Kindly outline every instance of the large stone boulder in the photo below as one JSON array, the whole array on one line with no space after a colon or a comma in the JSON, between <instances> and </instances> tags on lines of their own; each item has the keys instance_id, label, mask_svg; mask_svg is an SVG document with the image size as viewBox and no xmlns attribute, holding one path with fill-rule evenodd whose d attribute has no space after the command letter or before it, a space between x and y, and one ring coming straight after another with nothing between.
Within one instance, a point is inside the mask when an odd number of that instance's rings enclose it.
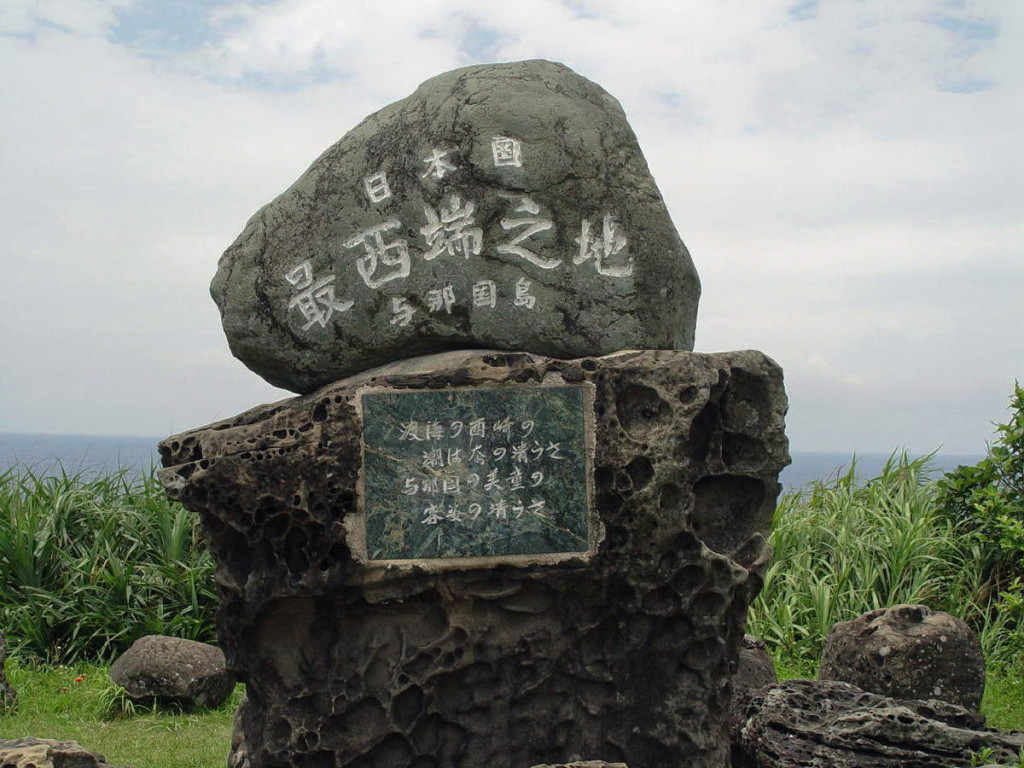
<instances>
[{"instance_id":1,"label":"large stone boulder","mask_svg":"<svg viewBox=\"0 0 1024 768\"><path fill-rule=\"evenodd\" d=\"M773 660L767 651L764 642L752 635L745 634L740 650L736 672L732 678L733 696L736 698L754 689L777 682L777 675Z\"/></svg>"},{"instance_id":2,"label":"large stone boulder","mask_svg":"<svg viewBox=\"0 0 1024 768\"><path fill-rule=\"evenodd\" d=\"M733 725L732 737L742 759L734 759L734 768L822 768L964 768L971 765L972 756L991 750L990 759L1016 765L1019 751L1024 747L1024 733L999 731L984 727L984 717L969 710L938 700L914 700L887 698L839 681L792 680L750 691L737 702L743 717Z\"/></svg>"},{"instance_id":3,"label":"large stone boulder","mask_svg":"<svg viewBox=\"0 0 1024 768\"><path fill-rule=\"evenodd\" d=\"M217 707L233 692L235 677L226 670L224 653L215 646L180 638L152 635L140 638L111 665L109 672L111 680L124 688L128 696L135 701L188 709Z\"/></svg>"},{"instance_id":4,"label":"large stone boulder","mask_svg":"<svg viewBox=\"0 0 1024 768\"><path fill-rule=\"evenodd\" d=\"M602 761L578 761L569 763L562 763L555 765L541 765L535 766L532 768L629 768L625 763L610 763Z\"/></svg>"},{"instance_id":5,"label":"large stone boulder","mask_svg":"<svg viewBox=\"0 0 1024 768\"><path fill-rule=\"evenodd\" d=\"M74 741L61 741L29 737L8 740L0 739L0 768L115 768L106 763L103 755L89 751Z\"/></svg>"},{"instance_id":6,"label":"large stone boulder","mask_svg":"<svg viewBox=\"0 0 1024 768\"><path fill-rule=\"evenodd\" d=\"M233 355L272 384L301 393L388 362L455 348L493 348L572 358L630 349L692 349L700 283L619 103L604 90L560 64L539 60L468 67L429 79L410 96L370 116L322 154L289 189L255 215L221 259L211 287Z\"/></svg>"},{"instance_id":7,"label":"large stone boulder","mask_svg":"<svg viewBox=\"0 0 1024 768\"><path fill-rule=\"evenodd\" d=\"M6 676L5 665L7 656L6 647L6 635L0 630L0 713L11 710L17 705L17 692L9 682Z\"/></svg>"},{"instance_id":8,"label":"large stone boulder","mask_svg":"<svg viewBox=\"0 0 1024 768\"><path fill-rule=\"evenodd\" d=\"M944 612L931 610L924 605L899 605L869 612L849 621L837 623L828 633L819 672L819 679L844 681L868 691L899 698L939 699L975 710L979 708L984 690L985 668L981 646L976 636L963 621Z\"/></svg>"},{"instance_id":9,"label":"large stone boulder","mask_svg":"<svg viewBox=\"0 0 1024 768\"><path fill-rule=\"evenodd\" d=\"M598 358L561 360L524 353L466 351L395 363L161 442L161 480L171 496L200 514L217 569L220 637L231 666L247 685L247 702L239 712L238 757L254 766L457 765L514 768L597 757L634 766L727 767L729 678L741 643L747 605L759 588L770 553L766 538L788 453L783 427L786 401L779 367L760 353L625 352ZM483 397L509 402L484 411L479 428L457 408ZM473 500L491 475L508 493L473 512ZM584 440L552 438L548 432L582 415ZM519 461L532 490L513 492ZM471 456L482 445L488 458L479 470ZM582 407L554 396L580 393ZM531 409L506 418L517 402ZM389 479L381 464L403 468ZM460 480L474 492L457 497Z\"/></svg>"}]
</instances>

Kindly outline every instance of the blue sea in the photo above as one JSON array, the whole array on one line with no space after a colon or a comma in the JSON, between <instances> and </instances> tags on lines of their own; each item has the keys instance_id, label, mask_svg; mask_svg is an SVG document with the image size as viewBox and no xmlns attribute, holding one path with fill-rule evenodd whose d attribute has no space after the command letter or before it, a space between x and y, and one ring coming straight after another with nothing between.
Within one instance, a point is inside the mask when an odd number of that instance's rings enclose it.
<instances>
[{"instance_id":1,"label":"blue sea","mask_svg":"<svg viewBox=\"0 0 1024 768\"><path fill-rule=\"evenodd\" d=\"M38 475L59 473L63 470L69 474L81 473L86 476L105 474L119 468L134 473L148 473L152 467L159 466L158 437L0 433L0 471L18 463L26 465ZM850 466L854 454L838 452L810 452L792 451L793 463L782 472L781 480L785 490L796 490L813 481L833 477ZM863 453L855 455L857 474L865 479L877 476L890 455L883 453ZM937 454L932 461L937 474L951 470L961 464L973 464L982 459L981 455Z\"/></svg>"}]
</instances>

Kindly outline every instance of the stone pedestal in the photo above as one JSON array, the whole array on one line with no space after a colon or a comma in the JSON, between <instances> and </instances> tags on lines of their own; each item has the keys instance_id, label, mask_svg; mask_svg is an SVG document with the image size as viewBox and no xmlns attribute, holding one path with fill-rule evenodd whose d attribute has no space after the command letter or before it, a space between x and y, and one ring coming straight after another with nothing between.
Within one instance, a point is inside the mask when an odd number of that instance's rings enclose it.
<instances>
[{"instance_id":1,"label":"stone pedestal","mask_svg":"<svg viewBox=\"0 0 1024 768\"><path fill-rule=\"evenodd\" d=\"M769 554L765 540L788 455L783 426L786 403L779 366L758 352L705 354L645 350L567 361L521 353L453 352L394 364L163 441L161 479L171 496L200 513L217 565L221 646L249 693L238 720L251 768L412 767L513 768L597 758L641 768L728 766L729 677L735 666L749 600L759 587ZM447 392L455 412L402 394ZM471 400L469 391L501 392L511 403ZM573 396L553 407L544 387ZM486 422L470 436L471 415Z\"/></svg>"}]
</instances>

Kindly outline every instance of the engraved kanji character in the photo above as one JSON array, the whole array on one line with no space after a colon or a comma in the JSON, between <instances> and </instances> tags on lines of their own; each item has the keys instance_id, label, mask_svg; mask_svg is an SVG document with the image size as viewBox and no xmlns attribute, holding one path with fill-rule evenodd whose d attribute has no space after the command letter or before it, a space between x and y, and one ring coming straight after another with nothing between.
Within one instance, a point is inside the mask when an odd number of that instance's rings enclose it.
<instances>
[{"instance_id":1,"label":"engraved kanji character","mask_svg":"<svg viewBox=\"0 0 1024 768\"><path fill-rule=\"evenodd\" d=\"M512 447L512 460L517 463L529 463L528 446L524 441Z\"/></svg>"},{"instance_id":2,"label":"engraved kanji character","mask_svg":"<svg viewBox=\"0 0 1024 768\"><path fill-rule=\"evenodd\" d=\"M424 509L424 517L420 522L427 525L437 525L442 518L442 510L437 504L431 504Z\"/></svg>"},{"instance_id":3,"label":"engraved kanji character","mask_svg":"<svg viewBox=\"0 0 1024 768\"><path fill-rule=\"evenodd\" d=\"M520 467L514 466L513 470L509 473L508 478L509 490L511 491L524 489L525 488L523 472Z\"/></svg>"},{"instance_id":4,"label":"engraved kanji character","mask_svg":"<svg viewBox=\"0 0 1024 768\"><path fill-rule=\"evenodd\" d=\"M450 284L441 288L437 288L428 290L425 295L429 312L437 312L443 309L450 314L451 308L455 301L454 287Z\"/></svg>"},{"instance_id":5,"label":"engraved kanji character","mask_svg":"<svg viewBox=\"0 0 1024 768\"><path fill-rule=\"evenodd\" d=\"M494 469L487 473L486 481L484 485L484 491L489 492L493 490L502 491L502 486L498 476L498 470Z\"/></svg>"},{"instance_id":6,"label":"engraved kanji character","mask_svg":"<svg viewBox=\"0 0 1024 768\"><path fill-rule=\"evenodd\" d=\"M442 493L452 495L456 495L461 493L460 478L454 475L449 475L442 478Z\"/></svg>"},{"instance_id":7,"label":"engraved kanji character","mask_svg":"<svg viewBox=\"0 0 1024 768\"><path fill-rule=\"evenodd\" d=\"M422 452L422 466L428 468L443 468L444 464L442 451L439 447Z\"/></svg>"},{"instance_id":8,"label":"engraved kanji character","mask_svg":"<svg viewBox=\"0 0 1024 768\"><path fill-rule=\"evenodd\" d=\"M390 320L390 324L402 327L409 325L416 311L415 307L410 304L406 298L402 297L392 297L392 316Z\"/></svg>"},{"instance_id":9,"label":"engraved kanji character","mask_svg":"<svg viewBox=\"0 0 1024 768\"><path fill-rule=\"evenodd\" d=\"M463 207L460 195L452 194L442 203L439 214L432 206L423 206L427 224L419 229L426 241L428 248L422 255L425 260L432 260L445 251L450 255L460 254L467 259L471 255L480 255L484 235L481 228L472 226L474 222L473 217L476 205L468 199Z\"/></svg>"},{"instance_id":10,"label":"engraved kanji character","mask_svg":"<svg viewBox=\"0 0 1024 768\"><path fill-rule=\"evenodd\" d=\"M573 260L574 265L578 265L590 259L594 260L596 269L600 274L612 277L627 277L633 274L634 261L631 256L625 255L625 263L613 267L608 262L626 248L627 238L617 232L615 222L611 214L604 214L601 235L592 234L590 220L582 219L580 236L574 240L579 244L579 251Z\"/></svg>"},{"instance_id":11,"label":"engraved kanji character","mask_svg":"<svg viewBox=\"0 0 1024 768\"><path fill-rule=\"evenodd\" d=\"M484 418L479 418L470 422L470 429L469 433L472 438L473 436L482 438L486 437L487 426Z\"/></svg>"},{"instance_id":12,"label":"engraved kanji character","mask_svg":"<svg viewBox=\"0 0 1024 768\"><path fill-rule=\"evenodd\" d=\"M463 518L463 513L459 509L457 502L450 507L449 507L446 513L446 519L456 522L462 522Z\"/></svg>"},{"instance_id":13,"label":"engraved kanji character","mask_svg":"<svg viewBox=\"0 0 1024 768\"><path fill-rule=\"evenodd\" d=\"M426 423L425 426L425 437L427 441L443 439L443 429L439 421L434 420Z\"/></svg>"},{"instance_id":14,"label":"engraved kanji character","mask_svg":"<svg viewBox=\"0 0 1024 768\"><path fill-rule=\"evenodd\" d=\"M482 451L482 447L479 445L472 445L466 462L473 462L482 464L486 464L486 459Z\"/></svg>"},{"instance_id":15,"label":"engraved kanji character","mask_svg":"<svg viewBox=\"0 0 1024 768\"><path fill-rule=\"evenodd\" d=\"M495 517L495 519L499 519L503 520L507 518L508 511L507 504L504 499L498 498L495 502L490 504L489 509L489 514Z\"/></svg>"},{"instance_id":16,"label":"engraved kanji character","mask_svg":"<svg viewBox=\"0 0 1024 768\"><path fill-rule=\"evenodd\" d=\"M505 417L498 420L492 427L493 432L498 433L504 433L507 440L510 437L513 424L512 419Z\"/></svg>"},{"instance_id":17,"label":"engraved kanji character","mask_svg":"<svg viewBox=\"0 0 1024 768\"><path fill-rule=\"evenodd\" d=\"M407 244L404 239L398 239L386 244L383 233L401 227L400 220L392 217L382 223L369 228L346 240L342 245L346 248L353 248L362 245L364 249L363 255L358 258L356 263L359 274L369 288L376 289L391 281L408 277L410 270L410 259ZM381 265L395 268L378 276L378 270Z\"/></svg>"},{"instance_id":18,"label":"engraved kanji character","mask_svg":"<svg viewBox=\"0 0 1024 768\"><path fill-rule=\"evenodd\" d=\"M353 306L353 300L339 301L335 298L334 274L314 281L311 262L306 260L285 274L285 279L300 292L289 299L288 310L297 308L306 322L301 329L305 331L317 324L324 328L335 312L345 312Z\"/></svg>"},{"instance_id":19,"label":"engraved kanji character","mask_svg":"<svg viewBox=\"0 0 1024 768\"><path fill-rule=\"evenodd\" d=\"M500 136L492 137L492 153L495 167L508 166L521 167L521 145L520 141L514 138Z\"/></svg>"},{"instance_id":20,"label":"engraved kanji character","mask_svg":"<svg viewBox=\"0 0 1024 768\"><path fill-rule=\"evenodd\" d=\"M493 308L496 306L497 296L496 284L490 280L480 280L473 285L472 289L473 307L488 307Z\"/></svg>"},{"instance_id":21,"label":"engraved kanji character","mask_svg":"<svg viewBox=\"0 0 1024 768\"><path fill-rule=\"evenodd\" d=\"M528 309L533 309L536 303L536 297L530 292L531 282L524 277L520 277L516 282L514 288L514 295L513 302L514 306L524 306Z\"/></svg>"},{"instance_id":22,"label":"engraved kanji character","mask_svg":"<svg viewBox=\"0 0 1024 768\"><path fill-rule=\"evenodd\" d=\"M509 242L498 245L496 249L499 254L512 254L518 256L543 269L553 269L562 263L561 259L544 258L522 245L532 237L553 227L552 219L538 217L541 208L530 198L526 196L513 196L518 198L520 202L514 212L518 214L524 213L529 215L516 218L503 218L500 222L503 229L508 230L522 228L521 232Z\"/></svg>"},{"instance_id":23,"label":"engraved kanji character","mask_svg":"<svg viewBox=\"0 0 1024 768\"><path fill-rule=\"evenodd\" d=\"M369 198L372 203L377 203L389 198L392 194L389 186L385 172L380 171L364 178L363 182L365 190Z\"/></svg>"},{"instance_id":24,"label":"engraved kanji character","mask_svg":"<svg viewBox=\"0 0 1024 768\"><path fill-rule=\"evenodd\" d=\"M423 178L432 175L439 180L443 178L447 173L457 170L457 167L447 160L446 157L451 150L441 150L432 148L430 157L422 158L423 162L427 165L427 170L420 176Z\"/></svg>"},{"instance_id":25,"label":"engraved kanji character","mask_svg":"<svg viewBox=\"0 0 1024 768\"><path fill-rule=\"evenodd\" d=\"M419 421L413 420L400 425L401 432L399 436L399 441L422 441L422 439L419 435Z\"/></svg>"},{"instance_id":26,"label":"engraved kanji character","mask_svg":"<svg viewBox=\"0 0 1024 768\"><path fill-rule=\"evenodd\" d=\"M438 479L435 477L431 477L425 478L421 481L421 491L425 494L435 494L439 492L438 485Z\"/></svg>"}]
</instances>

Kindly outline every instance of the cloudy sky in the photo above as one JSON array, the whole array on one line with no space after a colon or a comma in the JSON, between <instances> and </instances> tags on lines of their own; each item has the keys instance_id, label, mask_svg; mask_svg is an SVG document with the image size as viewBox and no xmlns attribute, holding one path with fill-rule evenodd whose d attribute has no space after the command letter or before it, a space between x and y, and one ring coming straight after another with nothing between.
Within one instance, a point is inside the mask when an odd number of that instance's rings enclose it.
<instances>
[{"instance_id":1,"label":"cloudy sky","mask_svg":"<svg viewBox=\"0 0 1024 768\"><path fill-rule=\"evenodd\" d=\"M0 431L166 435L284 397L231 357L207 288L219 256L253 213L289 185L318 155L370 112L406 95L429 76L467 64L541 57L560 61L603 86L622 102L704 285L696 338L698 351L760 348L784 366L791 403L788 428L793 450L981 452L1005 411L1014 379L1024 380L1024 3L1014 0L658 0L259 0L1 0L0 16Z\"/></svg>"}]
</instances>

